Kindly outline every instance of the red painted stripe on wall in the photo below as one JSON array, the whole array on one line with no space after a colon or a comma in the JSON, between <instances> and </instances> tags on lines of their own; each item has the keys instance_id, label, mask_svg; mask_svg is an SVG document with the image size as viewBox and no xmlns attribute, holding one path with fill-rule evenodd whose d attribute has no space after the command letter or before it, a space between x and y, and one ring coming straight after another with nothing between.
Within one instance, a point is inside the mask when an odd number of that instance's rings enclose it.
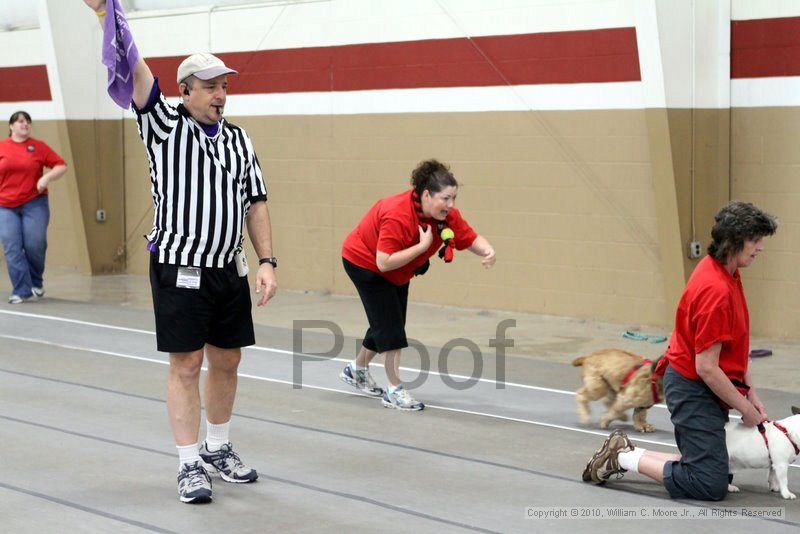
<instances>
[{"instance_id":1,"label":"red painted stripe on wall","mask_svg":"<svg viewBox=\"0 0 800 534\"><path fill-rule=\"evenodd\" d=\"M512 35L446 39L226 53L217 54L231 67L239 71L240 75L232 80L231 94L310 92L447 87L498 86L507 84L557 84L637 81L641 80L635 27L607 29ZM171 96L178 95L174 76L182 57L147 58L152 71L160 77L163 92Z\"/></svg>"},{"instance_id":2,"label":"red painted stripe on wall","mask_svg":"<svg viewBox=\"0 0 800 534\"><path fill-rule=\"evenodd\" d=\"M0 68L0 102L35 101L48 101L52 100L46 66L41 64L31 66L9 67Z\"/></svg>"},{"instance_id":3,"label":"red painted stripe on wall","mask_svg":"<svg viewBox=\"0 0 800 534\"><path fill-rule=\"evenodd\" d=\"M800 75L800 17L731 21L731 78L744 78L790 76Z\"/></svg>"}]
</instances>

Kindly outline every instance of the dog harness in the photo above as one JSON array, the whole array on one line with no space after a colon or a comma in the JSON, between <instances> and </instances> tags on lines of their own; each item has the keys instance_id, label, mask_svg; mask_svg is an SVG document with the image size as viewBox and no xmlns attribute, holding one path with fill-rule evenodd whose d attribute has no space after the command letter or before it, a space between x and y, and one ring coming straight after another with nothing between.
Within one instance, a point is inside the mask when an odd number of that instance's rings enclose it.
<instances>
[{"instance_id":1,"label":"dog harness","mask_svg":"<svg viewBox=\"0 0 800 534\"><path fill-rule=\"evenodd\" d=\"M800 449L793 439L791 437L787 430L784 426L777 422L772 422L774 427L781 431L785 435L792 445L794 449L796 455L800 455ZM769 454L769 446L768 439L766 435L766 431L763 422L756 425L763 438ZM767 420L767 423L771 422Z\"/></svg>"},{"instance_id":2,"label":"dog harness","mask_svg":"<svg viewBox=\"0 0 800 534\"><path fill-rule=\"evenodd\" d=\"M653 398L653 404L657 404L660 400L658 394L657 380L658 376L655 370L659 365L654 365L651 359L643 359L641 362L633 366L626 374L623 378L620 384L620 390L623 390L634 374L645 365L651 365L651 371L649 379Z\"/></svg>"}]
</instances>

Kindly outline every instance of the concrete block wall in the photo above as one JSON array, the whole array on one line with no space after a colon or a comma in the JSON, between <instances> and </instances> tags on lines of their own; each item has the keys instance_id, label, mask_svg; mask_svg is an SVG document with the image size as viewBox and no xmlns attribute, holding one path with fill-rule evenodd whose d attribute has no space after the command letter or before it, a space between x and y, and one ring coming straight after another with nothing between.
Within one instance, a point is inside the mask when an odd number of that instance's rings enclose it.
<instances>
[{"instance_id":1,"label":"concrete block wall","mask_svg":"<svg viewBox=\"0 0 800 534\"><path fill-rule=\"evenodd\" d=\"M777 214L784 224L769 253L744 274L755 333L794 337L795 256L800 250L792 215L794 157L794 72L740 76L730 62L738 21L792 19L792 3L735 0L730 5L667 0L499 0L494 3L420 0L412 2L334 0L327 2L131 14L129 18L139 48L161 80L163 91L177 103L173 70L183 56L201 49L215 52L243 73L232 81L226 116L249 131L267 177L280 282L286 288L353 293L340 264L340 241L377 198L405 189L411 168L421 160L433 156L449 163L462 185L457 203L473 226L497 247L497 269L485 272L470 253L460 253L452 265L435 262L429 274L412 282L413 299L437 303L586 317L612 321L670 325L677 295L696 262L686 257L686 242L699 238L705 247L714 212L731 197L753 200ZM104 72L99 64L99 28L91 14L56 0L40 0L41 29L0 34L0 116L23 107L48 126L35 134L66 149L76 185L60 205L79 206L79 216L51 229L51 263L80 266L95 272L147 272L143 238L152 221L147 160L131 115L114 108L103 94ZM9 82L46 69L50 95L27 101L19 85ZM99 199L113 205L110 223L99 228L92 218ZM80 75L60 49L84 50ZM78 40L59 23L65 19L84 30ZM12 51L23 44L34 49L25 61ZM745 39L758 67L758 42Z\"/></svg>"}]
</instances>

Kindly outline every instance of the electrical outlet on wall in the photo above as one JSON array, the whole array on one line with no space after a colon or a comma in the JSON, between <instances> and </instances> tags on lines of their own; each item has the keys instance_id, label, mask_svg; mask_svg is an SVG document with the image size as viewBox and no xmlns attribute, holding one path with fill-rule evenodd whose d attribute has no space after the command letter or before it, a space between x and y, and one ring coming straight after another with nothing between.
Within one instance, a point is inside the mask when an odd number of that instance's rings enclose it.
<instances>
[{"instance_id":1,"label":"electrical outlet on wall","mask_svg":"<svg viewBox=\"0 0 800 534\"><path fill-rule=\"evenodd\" d=\"M106 213L104 209L98 209L96 212L96 218L97 222L104 222L106 219Z\"/></svg>"},{"instance_id":2,"label":"electrical outlet on wall","mask_svg":"<svg viewBox=\"0 0 800 534\"><path fill-rule=\"evenodd\" d=\"M695 259L699 258L702 254L702 247L700 241L691 241L688 245L688 258Z\"/></svg>"}]
</instances>

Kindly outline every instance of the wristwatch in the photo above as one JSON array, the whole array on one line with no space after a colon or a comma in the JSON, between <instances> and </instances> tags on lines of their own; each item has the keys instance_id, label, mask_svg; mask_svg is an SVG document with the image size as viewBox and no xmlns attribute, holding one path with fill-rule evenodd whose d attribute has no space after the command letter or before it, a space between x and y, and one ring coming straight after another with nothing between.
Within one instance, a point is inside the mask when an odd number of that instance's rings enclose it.
<instances>
[{"instance_id":1,"label":"wristwatch","mask_svg":"<svg viewBox=\"0 0 800 534\"><path fill-rule=\"evenodd\" d=\"M269 257L265 258L260 258L259 261L259 265L262 265L266 263L272 264L273 268L277 268L277 263L278 265L277 258L275 257Z\"/></svg>"}]
</instances>

